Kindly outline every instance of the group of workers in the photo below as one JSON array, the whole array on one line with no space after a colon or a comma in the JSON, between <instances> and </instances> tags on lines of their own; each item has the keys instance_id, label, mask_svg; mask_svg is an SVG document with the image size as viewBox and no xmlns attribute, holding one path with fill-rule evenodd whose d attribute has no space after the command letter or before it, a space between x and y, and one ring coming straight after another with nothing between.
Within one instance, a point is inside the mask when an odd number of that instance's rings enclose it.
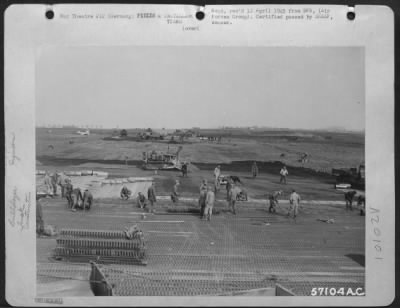
<instances>
[{"instance_id":1,"label":"group of workers","mask_svg":"<svg viewBox=\"0 0 400 308\"><path fill-rule=\"evenodd\" d=\"M353 190L349 191L347 191L344 196L346 204L346 210L354 211L353 210L353 202L354 202L356 198L357 192ZM357 204L359 207L361 216L365 216L365 195L359 195L357 198Z\"/></svg>"},{"instance_id":2,"label":"group of workers","mask_svg":"<svg viewBox=\"0 0 400 308\"><path fill-rule=\"evenodd\" d=\"M147 200L145 194L142 192L138 192L138 194L136 198L137 206L142 209L147 209L147 206L149 202L149 206L148 211L151 213L155 213L154 206L154 202L155 204L157 200L155 190L155 182L153 181L147 191ZM123 200L128 200L131 196L132 194L130 190L124 185L121 190L121 191L120 195Z\"/></svg>"},{"instance_id":3,"label":"group of workers","mask_svg":"<svg viewBox=\"0 0 400 308\"><path fill-rule=\"evenodd\" d=\"M207 180L203 180L200 186L200 193L198 202L200 209L200 218L205 219L209 221L211 220L212 213L215 201L215 193L217 189L215 185L208 185ZM227 198L229 209L236 216L236 204L237 198L240 192L240 190L233 181L229 178L227 186Z\"/></svg>"},{"instance_id":4,"label":"group of workers","mask_svg":"<svg viewBox=\"0 0 400 308\"><path fill-rule=\"evenodd\" d=\"M68 205L74 213L79 208L85 210L90 209L93 203L93 194L86 188L83 193L79 187L74 188L70 178L66 177L63 172L56 172L52 174L46 171L44 181L48 195L57 196L57 187L60 186L61 192L61 197L67 199ZM200 194L198 202L200 209L200 216L202 219L211 220L212 213L215 201L215 195L220 189L221 166L219 164L214 170L214 185L208 185L207 180L203 180L200 186ZM226 185L226 198L231 212L236 216L236 202L240 197L242 191L237 183L240 179L233 177L228 177ZM147 199L143 192L138 193L136 200L138 207L145 209L149 202L150 206L149 212L154 212L154 204L157 200L155 192L155 185L154 180L147 191ZM296 218L298 214L298 210L301 199L298 193L293 189L289 199L290 206L287 215L288 217L293 211L293 217ZM268 211L271 213L276 213L276 208L279 202L279 197L282 196L283 191L279 190L269 194L269 207ZM355 201L356 191L345 192L346 210L353 210L352 204ZM171 196L171 200L176 204L179 200L179 190L180 182L176 179ZM121 190L120 195L122 199L127 200L131 197L132 193L124 184ZM357 203L360 207L360 215L365 215L365 196L358 196ZM281 177L280 182L286 184L286 177L289 173L284 165L280 172ZM254 178L258 175L258 168L255 161L252 166L252 174Z\"/></svg>"},{"instance_id":5,"label":"group of workers","mask_svg":"<svg viewBox=\"0 0 400 308\"><path fill-rule=\"evenodd\" d=\"M60 186L61 194L61 198L66 198L68 206L74 213L78 209L89 210L93 203L93 196L91 192L86 188L83 193L79 187L75 188L73 186L70 179L62 172L57 171L51 174L46 171L44 179L44 183L46 187L46 194L52 196L57 196L58 188L56 187Z\"/></svg>"},{"instance_id":6,"label":"group of workers","mask_svg":"<svg viewBox=\"0 0 400 308\"><path fill-rule=\"evenodd\" d=\"M287 177L289 173L286 166L285 165L281 168L280 173L280 184L287 184ZM256 178L259 172L258 166L256 161L254 161L251 168L251 173L254 179L255 178Z\"/></svg>"},{"instance_id":7,"label":"group of workers","mask_svg":"<svg viewBox=\"0 0 400 308\"><path fill-rule=\"evenodd\" d=\"M72 191L68 196L68 192L67 190L67 195L66 197L68 201L68 204L73 212L76 212L77 209L89 210L91 207L93 203L93 196L91 192L87 189L84 190L83 195L80 188L75 188L74 190L71 184Z\"/></svg>"},{"instance_id":8,"label":"group of workers","mask_svg":"<svg viewBox=\"0 0 400 308\"><path fill-rule=\"evenodd\" d=\"M298 215L298 211L301 199L300 195L293 189L291 195L290 193L289 201L290 205L287 213L287 217L291 217L290 216L293 211L293 216L294 220ZM276 213L276 208L279 203L278 197L280 197L283 193L282 189L269 195L269 207L268 211L271 213Z\"/></svg>"}]
</instances>

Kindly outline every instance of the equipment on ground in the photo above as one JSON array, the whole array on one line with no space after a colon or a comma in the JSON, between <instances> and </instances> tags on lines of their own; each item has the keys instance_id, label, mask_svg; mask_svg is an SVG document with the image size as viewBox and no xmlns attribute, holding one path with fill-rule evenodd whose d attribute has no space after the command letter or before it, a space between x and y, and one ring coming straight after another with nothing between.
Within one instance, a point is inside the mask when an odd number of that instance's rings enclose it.
<instances>
[{"instance_id":1,"label":"equipment on ground","mask_svg":"<svg viewBox=\"0 0 400 308\"><path fill-rule=\"evenodd\" d=\"M237 194L236 200L239 201L246 201L248 200L247 195L247 193L243 190L242 189L238 195Z\"/></svg>"},{"instance_id":2,"label":"equipment on ground","mask_svg":"<svg viewBox=\"0 0 400 308\"><path fill-rule=\"evenodd\" d=\"M148 152L143 152L143 163L144 161L143 169L148 170L170 170L181 171L182 167L182 164L179 159L179 154L183 148L180 145L176 153L166 153L158 151L153 150Z\"/></svg>"},{"instance_id":3,"label":"equipment on ground","mask_svg":"<svg viewBox=\"0 0 400 308\"><path fill-rule=\"evenodd\" d=\"M219 185L227 185L227 184L229 180L235 184L239 183L242 184L242 183L239 177L238 176L230 175L221 175L218 177Z\"/></svg>"},{"instance_id":4,"label":"equipment on ground","mask_svg":"<svg viewBox=\"0 0 400 308\"><path fill-rule=\"evenodd\" d=\"M88 230L76 229L62 229L56 241L58 246L53 250L53 258L58 261L79 262L85 262L94 261L102 263L123 264L131 264L146 265L146 249L143 232L136 232L127 240L127 231Z\"/></svg>"},{"instance_id":5,"label":"equipment on ground","mask_svg":"<svg viewBox=\"0 0 400 308\"><path fill-rule=\"evenodd\" d=\"M84 131L80 131L80 130L76 132L78 134L82 136L86 136L90 135L90 131L88 130Z\"/></svg>"},{"instance_id":6,"label":"equipment on ground","mask_svg":"<svg viewBox=\"0 0 400 308\"><path fill-rule=\"evenodd\" d=\"M336 177L335 188L343 189L344 188L353 188L358 189L365 190L365 164L360 164L358 168L344 168L332 169L332 175Z\"/></svg>"}]
</instances>

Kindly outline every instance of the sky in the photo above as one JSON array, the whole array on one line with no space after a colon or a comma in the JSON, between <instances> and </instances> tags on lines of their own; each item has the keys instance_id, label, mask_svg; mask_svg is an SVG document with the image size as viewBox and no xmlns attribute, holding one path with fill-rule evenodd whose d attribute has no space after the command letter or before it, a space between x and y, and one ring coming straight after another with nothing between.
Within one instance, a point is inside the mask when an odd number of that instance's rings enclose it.
<instances>
[{"instance_id":1,"label":"sky","mask_svg":"<svg viewBox=\"0 0 400 308\"><path fill-rule=\"evenodd\" d=\"M209 128L225 126L262 126L274 128L313 129L341 128L349 130L365 130L365 95L364 50L358 47L221 47L215 46L158 47L116 46L112 47L94 46L90 47L45 47L38 52L36 60L36 125L59 125L96 126L101 125L105 128L189 128L194 127Z\"/></svg>"}]
</instances>

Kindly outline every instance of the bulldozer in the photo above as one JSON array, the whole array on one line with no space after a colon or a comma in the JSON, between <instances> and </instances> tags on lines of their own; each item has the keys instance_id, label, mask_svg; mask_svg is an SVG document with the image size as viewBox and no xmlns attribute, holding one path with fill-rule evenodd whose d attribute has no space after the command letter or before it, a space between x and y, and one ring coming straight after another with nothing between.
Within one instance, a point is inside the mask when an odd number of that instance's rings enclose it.
<instances>
[{"instance_id":1,"label":"bulldozer","mask_svg":"<svg viewBox=\"0 0 400 308\"><path fill-rule=\"evenodd\" d=\"M148 152L143 152L143 169L148 170L169 170L182 171L182 164L179 159L179 154L182 150L182 146L179 146L178 150L174 153L167 153L153 150Z\"/></svg>"},{"instance_id":2,"label":"bulldozer","mask_svg":"<svg viewBox=\"0 0 400 308\"><path fill-rule=\"evenodd\" d=\"M357 167L349 168L344 168L332 169L332 175L336 177L335 188L345 188L345 189L349 188L356 189L365 190L365 164L361 164Z\"/></svg>"}]
</instances>

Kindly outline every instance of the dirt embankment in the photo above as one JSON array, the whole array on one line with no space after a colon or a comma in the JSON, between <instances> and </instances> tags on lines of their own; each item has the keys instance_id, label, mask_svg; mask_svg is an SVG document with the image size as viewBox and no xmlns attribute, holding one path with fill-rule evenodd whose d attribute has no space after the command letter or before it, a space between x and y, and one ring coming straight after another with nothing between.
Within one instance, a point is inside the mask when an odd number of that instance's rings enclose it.
<instances>
[{"instance_id":1,"label":"dirt embankment","mask_svg":"<svg viewBox=\"0 0 400 308\"><path fill-rule=\"evenodd\" d=\"M126 163L125 160L116 160L112 159L106 160L95 160L81 159L77 158L73 159L60 158L49 156L41 156L37 158L38 162L45 165L66 166L76 166L88 163L95 163L109 165L113 165L118 164L122 165L135 166L139 167L143 165L143 161L139 160L128 160ZM316 178L323 182L331 182L334 178L330 173L322 172L309 168L286 165L291 176L306 177L311 178L309 177ZM220 163L221 169L224 172L234 173L235 172L251 172L251 168L253 161L234 161L230 163ZM280 170L284 164L280 161L257 161L257 165L260 173L279 175ZM203 170L214 170L217 164L213 163L199 163L193 162L192 164L196 169Z\"/></svg>"}]
</instances>

